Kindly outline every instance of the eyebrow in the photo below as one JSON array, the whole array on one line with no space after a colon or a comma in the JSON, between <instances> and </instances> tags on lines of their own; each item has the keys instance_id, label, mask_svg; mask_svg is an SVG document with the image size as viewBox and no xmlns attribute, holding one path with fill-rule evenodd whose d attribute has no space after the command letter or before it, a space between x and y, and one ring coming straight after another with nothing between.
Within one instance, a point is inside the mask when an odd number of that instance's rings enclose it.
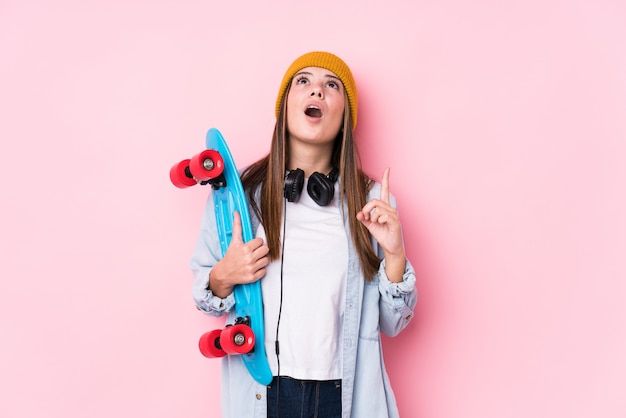
<instances>
[{"instance_id":1,"label":"eyebrow","mask_svg":"<svg viewBox=\"0 0 626 418\"><path fill-rule=\"evenodd\" d=\"M337 80L342 86L343 84L339 77L336 76L331 74L326 74L325 77L330 78L334 80ZM308 75L313 76L313 73L306 71L300 71L294 75L294 78L299 75Z\"/></svg>"}]
</instances>

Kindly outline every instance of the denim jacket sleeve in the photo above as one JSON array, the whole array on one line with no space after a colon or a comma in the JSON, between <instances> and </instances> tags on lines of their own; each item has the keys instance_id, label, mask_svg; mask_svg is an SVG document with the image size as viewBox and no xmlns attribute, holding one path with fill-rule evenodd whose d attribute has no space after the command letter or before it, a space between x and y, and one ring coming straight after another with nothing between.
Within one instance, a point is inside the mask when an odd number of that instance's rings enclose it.
<instances>
[{"instance_id":1,"label":"denim jacket sleeve","mask_svg":"<svg viewBox=\"0 0 626 418\"><path fill-rule=\"evenodd\" d=\"M385 259L381 263L378 275L379 285L379 290L381 294L380 305L380 325L381 331L387 335L392 337L398 334L408 325L414 314L413 310L416 304L417 298L417 291L415 287L415 276L414 271L409 261L407 260L402 282L396 283L390 282L385 273Z\"/></svg>"},{"instance_id":2,"label":"denim jacket sleeve","mask_svg":"<svg viewBox=\"0 0 626 418\"><path fill-rule=\"evenodd\" d=\"M378 281L379 291L381 295L379 304L380 314L380 318L379 323L381 331L387 335L392 337L398 334L408 325L414 314L413 310L417 301L417 296L415 272L409 260L406 260L405 270L402 281L398 283L394 283L389 280L385 272L385 264L384 255L381 247L374 240L373 244L376 251L382 259L376 279ZM370 197L374 197L378 198L380 194L380 185L376 184L370 192ZM390 194L390 202L393 207L396 207L395 197Z\"/></svg>"},{"instance_id":3,"label":"denim jacket sleeve","mask_svg":"<svg viewBox=\"0 0 626 418\"><path fill-rule=\"evenodd\" d=\"M202 217L200 230L190 263L190 266L195 278L192 288L192 295L198 309L203 312L215 316L220 316L230 311L234 305L234 298L232 294L223 299L216 296L208 289L209 285L209 275L213 267L222 257L219 241L217 238L217 233L214 210L213 198L211 192L209 194Z\"/></svg>"}]
</instances>

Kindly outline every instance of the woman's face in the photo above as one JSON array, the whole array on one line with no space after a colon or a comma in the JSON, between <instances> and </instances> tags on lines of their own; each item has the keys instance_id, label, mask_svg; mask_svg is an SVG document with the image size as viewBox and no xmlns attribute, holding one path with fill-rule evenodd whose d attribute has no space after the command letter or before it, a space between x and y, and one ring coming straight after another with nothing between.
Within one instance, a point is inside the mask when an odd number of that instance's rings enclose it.
<instances>
[{"instance_id":1,"label":"woman's face","mask_svg":"<svg viewBox=\"0 0 626 418\"><path fill-rule=\"evenodd\" d=\"M317 67L308 67L301 70L294 75L287 98L287 123L290 139L293 140L319 144L332 143L341 129L343 123L345 102L343 85L337 76L331 71Z\"/></svg>"}]
</instances>

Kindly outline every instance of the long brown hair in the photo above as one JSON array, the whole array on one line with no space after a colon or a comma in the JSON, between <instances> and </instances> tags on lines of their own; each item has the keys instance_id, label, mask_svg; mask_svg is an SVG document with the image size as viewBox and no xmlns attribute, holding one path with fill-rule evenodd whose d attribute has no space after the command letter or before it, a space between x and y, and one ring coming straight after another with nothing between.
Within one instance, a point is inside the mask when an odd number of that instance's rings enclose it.
<instances>
[{"instance_id":1,"label":"long brown hair","mask_svg":"<svg viewBox=\"0 0 626 418\"><path fill-rule=\"evenodd\" d=\"M286 106L287 100L283 100L274 130L270 150L266 156L249 166L242 174L242 182L252 207L264 227L271 261L278 259L281 254L281 231L283 211L283 190L289 152L288 132L286 120ZM340 200L346 204L351 237L359 257L364 276L368 280L372 280L379 268L380 260L372 248L370 232L355 218L358 211L366 204L367 194L373 184L372 180L362 171L359 155L354 139L352 129L344 128L353 126L348 100L345 101L343 128L335 140L331 161L332 166L338 168L341 187ZM260 204L256 201L260 196ZM260 187L260 194L256 193Z\"/></svg>"}]
</instances>

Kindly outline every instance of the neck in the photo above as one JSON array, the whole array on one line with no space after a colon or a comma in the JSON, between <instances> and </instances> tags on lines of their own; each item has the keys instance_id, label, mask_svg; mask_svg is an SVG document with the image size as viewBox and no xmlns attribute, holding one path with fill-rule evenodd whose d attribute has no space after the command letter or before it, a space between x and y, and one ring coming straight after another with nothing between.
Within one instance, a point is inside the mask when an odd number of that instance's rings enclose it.
<instances>
[{"instance_id":1,"label":"neck","mask_svg":"<svg viewBox=\"0 0 626 418\"><path fill-rule=\"evenodd\" d=\"M331 163L332 147L332 143L330 146L303 146L300 144L297 145L292 143L290 148L288 169L292 170L298 168L302 169L305 173L305 177L309 177L314 172L319 172L327 175L333 168Z\"/></svg>"}]
</instances>

